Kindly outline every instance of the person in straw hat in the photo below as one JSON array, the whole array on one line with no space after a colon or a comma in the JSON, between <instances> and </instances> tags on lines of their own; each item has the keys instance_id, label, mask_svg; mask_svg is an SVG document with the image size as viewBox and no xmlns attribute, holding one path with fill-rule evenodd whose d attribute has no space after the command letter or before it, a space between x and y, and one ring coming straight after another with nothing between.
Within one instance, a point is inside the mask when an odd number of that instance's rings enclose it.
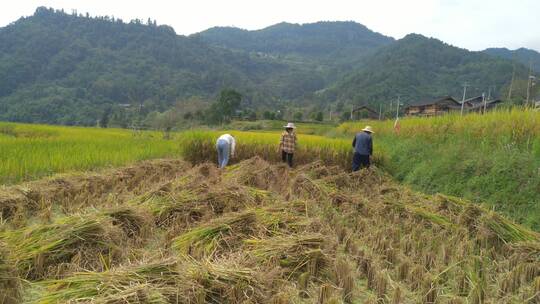
<instances>
[{"instance_id":1,"label":"person in straw hat","mask_svg":"<svg viewBox=\"0 0 540 304\"><path fill-rule=\"evenodd\" d=\"M291 168L293 165L293 157L297 143L297 139L296 134L294 131L295 127L294 123L288 123L285 127L284 125L285 130L282 134L280 140L279 149L282 155L282 161L287 163Z\"/></svg>"},{"instance_id":2,"label":"person in straw hat","mask_svg":"<svg viewBox=\"0 0 540 304\"><path fill-rule=\"evenodd\" d=\"M366 126L361 132L356 135L352 143L354 149L354 153L352 165L352 170L357 171L362 168L369 168L370 164L370 157L373 153L372 136L373 131L371 126Z\"/></svg>"}]
</instances>

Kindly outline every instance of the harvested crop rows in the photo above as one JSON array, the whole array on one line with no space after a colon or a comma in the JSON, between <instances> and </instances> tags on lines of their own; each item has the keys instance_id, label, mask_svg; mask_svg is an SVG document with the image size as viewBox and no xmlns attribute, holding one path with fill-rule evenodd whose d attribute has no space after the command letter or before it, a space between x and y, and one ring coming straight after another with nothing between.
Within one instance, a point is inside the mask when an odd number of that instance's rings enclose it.
<instances>
[{"instance_id":1,"label":"harvested crop rows","mask_svg":"<svg viewBox=\"0 0 540 304\"><path fill-rule=\"evenodd\" d=\"M377 169L348 174L339 168L314 162L292 170L253 157L220 171L210 164L191 165L180 161L158 161L103 174L71 177L59 177L4 189L0 201L3 219L0 234L0 303L370 303L540 303L540 236L494 213L459 199L439 195L427 196L398 185Z\"/></svg>"}]
</instances>

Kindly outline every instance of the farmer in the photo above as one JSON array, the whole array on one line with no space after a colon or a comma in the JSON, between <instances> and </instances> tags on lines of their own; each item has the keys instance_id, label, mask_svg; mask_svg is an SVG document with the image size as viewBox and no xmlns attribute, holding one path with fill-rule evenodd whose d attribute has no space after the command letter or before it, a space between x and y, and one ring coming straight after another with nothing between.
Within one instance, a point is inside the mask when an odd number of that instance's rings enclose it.
<instances>
[{"instance_id":1,"label":"farmer","mask_svg":"<svg viewBox=\"0 0 540 304\"><path fill-rule=\"evenodd\" d=\"M285 127L284 125L285 130L281 136L279 148L281 152L282 156L282 161L287 163L291 168L293 165L293 156L297 143L297 139L296 135L294 131L295 127L294 123L288 123Z\"/></svg>"},{"instance_id":2,"label":"farmer","mask_svg":"<svg viewBox=\"0 0 540 304\"><path fill-rule=\"evenodd\" d=\"M352 167L352 171L357 171L361 168L369 168L370 164L370 157L373 153L372 138L372 134L373 132L371 126L366 126L361 132L356 135L351 145L354 147L354 153Z\"/></svg>"},{"instance_id":3,"label":"farmer","mask_svg":"<svg viewBox=\"0 0 540 304\"><path fill-rule=\"evenodd\" d=\"M228 164L229 158L234 156L235 150L235 138L229 134L222 134L217 140L216 146L218 155L218 168L224 168Z\"/></svg>"}]
</instances>

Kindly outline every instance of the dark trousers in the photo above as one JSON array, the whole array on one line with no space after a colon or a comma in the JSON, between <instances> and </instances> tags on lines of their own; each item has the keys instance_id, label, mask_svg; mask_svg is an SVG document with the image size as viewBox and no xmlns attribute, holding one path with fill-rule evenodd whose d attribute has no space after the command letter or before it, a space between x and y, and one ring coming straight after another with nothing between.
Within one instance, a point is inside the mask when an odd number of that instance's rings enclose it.
<instances>
[{"instance_id":1,"label":"dark trousers","mask_svg":"<svg viewBox=\"0 0 540 304\"><path fill-rule=\"evenodd\" d=\"M369 168L370 164L370 155L362 155L358 153L355 152L353 158L352 169L353 173L355 171L357 171L362 168Z\"/></svg>"},{"instance_id":2,"label":"dark trousers","mask_svg":"<svg viewBox=\"0 0 540 304\"><path fill-rule=\"evenodd\" d=\"M293 153L288 153L282 150L282 161L285 162L292 168L293 164Z\"/></svg>"}]
</instances>

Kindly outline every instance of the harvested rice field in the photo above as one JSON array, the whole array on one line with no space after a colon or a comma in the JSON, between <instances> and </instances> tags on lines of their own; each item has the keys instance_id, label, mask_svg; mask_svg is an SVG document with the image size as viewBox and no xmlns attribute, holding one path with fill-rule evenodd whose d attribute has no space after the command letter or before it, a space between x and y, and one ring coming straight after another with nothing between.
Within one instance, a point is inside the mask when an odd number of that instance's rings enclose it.
<instances>
[{"instance_id":1,"label":"harvested rice field","mask_svg":"<svg viewBox=\"0 0 540 304\"><path fill-rule=\"evenodd\" d=\"M421 194L398 184L378 168L348 174L339 167L315 162L292 169L254 157L240 162L220 171L211 163L193 164L175 160L155 160L124 168L97 173L59 176L0 189L0 303L320 303L540 303L540 235L475 204L454 197Z\"/></svg>"}]
</instances>

